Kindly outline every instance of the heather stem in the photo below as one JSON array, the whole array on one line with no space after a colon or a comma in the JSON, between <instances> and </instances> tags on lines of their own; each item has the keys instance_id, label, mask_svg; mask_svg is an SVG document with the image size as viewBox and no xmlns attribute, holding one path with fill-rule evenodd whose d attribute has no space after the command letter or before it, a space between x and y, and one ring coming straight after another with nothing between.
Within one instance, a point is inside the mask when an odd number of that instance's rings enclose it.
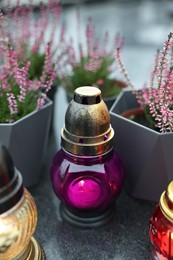
<instances>
[{"instance_id":1,"label":"heather stem","mask_svg":"<svg viewBox=\"0 0 173 260\"><path fill-rule=\"evenodd\" d=\"M162 53L163 56L161 58L160 65L159 70L160 68L159 73L159 75L158 88L159 89L162 83L163 73L164 68L164 64L165 62L168 49L169 44L171 39L173 35L173 33L170 33L168 36L168 40L164 50Z\"/></svg>"},{"instance_id":2,"label":"heather stem","mask_svg":"<svg viewBox=\"0 0 173 260\"><path fill-rule=\"evenodd\" d=\"M134 90L134 86L132 84L130 80L127 72L122 62L120 52L120 48L117 48L117 52L116 52L115 56L119 65L121 71L126 80L127 84Z\"/></svg>"}]
</instances>

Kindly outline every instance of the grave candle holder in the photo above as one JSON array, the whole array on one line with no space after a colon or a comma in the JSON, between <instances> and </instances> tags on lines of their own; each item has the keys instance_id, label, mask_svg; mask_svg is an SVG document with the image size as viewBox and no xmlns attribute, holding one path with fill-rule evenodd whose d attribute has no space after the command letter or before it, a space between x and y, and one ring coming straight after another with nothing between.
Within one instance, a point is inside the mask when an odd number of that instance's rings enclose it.
<instances>
[{"instance_id":1,"label":"grave candle holder","mask_svg":"<svg viewBox=\"0 0 173 260\"><path fill-rule=\"evenodd\" d=\"M68 106L65 117L65 125L61 133L61 148L54 157L51 168L51 178L54 191L62 203L60 209L61 214L64 220L73 225L80 227L98 227L108 222L111 218L113 214L113 207L115 200L119 195L124 183L124 175L123 166L120 158L113 148L113 143L114 131L110 124L110 116L107 107L102 99L100 90L95 87L80 87L75 90L73 99Z\"/></svg>"}]
</instances>

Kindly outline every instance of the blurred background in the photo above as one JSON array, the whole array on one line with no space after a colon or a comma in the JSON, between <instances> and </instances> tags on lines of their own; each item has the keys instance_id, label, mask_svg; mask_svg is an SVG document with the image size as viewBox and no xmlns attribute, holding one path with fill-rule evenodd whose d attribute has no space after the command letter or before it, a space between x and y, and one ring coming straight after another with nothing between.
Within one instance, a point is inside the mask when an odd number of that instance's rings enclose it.
<instances>
[{"instance_id":1,"label":"blurred background","mask_svg":"<svg viewBox=\"0 0 173 260\"><path fill-rule=\"evenodd\" d=\"M93 0L61 0L60 3L62 7L60 18L60 23L65 23L67 27L67 33L74 38L77 37L76 10L80 10L80 29L84 28L89 17L91 17L95 26L97 37L100 38L105 30L109 31L110 37L118 33L125 38L125 45L122 54L123 61L128 72L132 82L137 88L141 88L144 83L148 81L151 69L153 65L154 55L156 54L156 50L162 48L164 40L166 40L168 34L172 28L173 14L173 1L169 0L106 0L95 1ZM64 89L59 85L55 100L54 123L55 132L57 137L57 143L59 144L60 129L62 128L64 120L64 116L67 105ZM33 0L36 10L40 3L41 2L45 4L48 3L48 0L38 1L40 0ZM4 0L0 0L0 6L1 8L5 7L8 1ZM23 0L20 2L26 5L32 1L28 0ZM17 0L11 1L11 5L15 7ZM119 78L123 78L122 77L117 69L116 73ZM56 28L59 28L58 23Z\"/></svg>"}]
</instances>

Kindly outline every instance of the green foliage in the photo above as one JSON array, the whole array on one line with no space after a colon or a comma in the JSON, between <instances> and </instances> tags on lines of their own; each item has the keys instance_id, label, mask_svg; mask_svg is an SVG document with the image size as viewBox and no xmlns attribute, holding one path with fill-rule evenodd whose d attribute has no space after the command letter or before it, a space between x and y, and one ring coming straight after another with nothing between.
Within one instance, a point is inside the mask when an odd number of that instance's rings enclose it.
<instances>
[{"instance_id":1,"label":"green foliage","mask_svg":"<svg viewBox=\"0 0 173 260\"><path fill-rule=\"evenodd\" d=\"M41 76L44 68L45 54L43 53L38 52L40 51L35 52L31 50L29 46L27 44L23 44L22 46L24 55L25 56L25 60L23 60L23 63L26 63L26 61L30 61L30 66L28 74L29 75L29 79L33 80L34 79L39 79ZM20 55L19 53L19 55L19 63L21 58Z\"/></svg>"},{"instance_id":2,"label":"green foliage","mask_svg":"<svg viewBox=\"0 0 173 260\"><path fill-rule=\"evenodd\" d=\"M31 63L31 65L29 71L29 78L32 79L39 79L41 77L43 70L45 58L45 55L37 52L38 53L33 53L31 50L29 57L28 55L28 59Z\"/></svg>"},{"instance_id":3,"label":"green foliage","mask_svg":"<svg viewBox=\"0 0 173 260\"><path fill-rule=\"evenodd\" d=\"M100 62L101 65L95 70L90 70L86 69L86 67L89 63L89 61L90 57L86 56L87 57L82 57L77 66L74 66L71 75L68 75L61 80L61 84L65 85L66 89L71 93L73 93L76 88L82 86L95 86L99 87L102 93L103 97L106 97L115 96L119 94L121 90L121 88L119 84L115 79L111 79L111 75L112 71L110 70L111 66L113 66L115 62L115 60L109 55L106 56L97 58L96 61ZM103 83L98 82L103 80Z\"/></svg>"},{"instance_id":4,"label":"green foliage","mask_svg":"<svg viewBox=\"0 0 173 260\"><path fill-rule=\"evenodd\" d=\"M150 112L150 110L148 106L144 106L144 114L149 128L154 129L155 129L156 122L152 116Z\"/></svg>"}]
</instances>

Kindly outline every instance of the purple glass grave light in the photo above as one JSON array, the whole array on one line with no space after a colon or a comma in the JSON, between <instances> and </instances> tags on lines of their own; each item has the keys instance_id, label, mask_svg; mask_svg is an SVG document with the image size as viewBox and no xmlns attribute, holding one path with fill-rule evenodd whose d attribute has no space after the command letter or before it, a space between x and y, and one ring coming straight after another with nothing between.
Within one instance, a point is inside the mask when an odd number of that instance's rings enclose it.
<instances>
[{"instance_id":1,"label":"purple glass grave light","mask_svg":"<svg viewBox=\"0 0 173 260\"><path fill-rule=\"evenodd\" d=\"M94 87L80 87L75 90L74 97L67 109L65 117L65 124L61 134L61 145L62 149L58 151L53 160L51 168L51 177L53 188L56 194L61 201L61 214L64 220L74 225L84 227L95 227L107 223L111 218L113 214L113 208L114 202L122 189L124 182L124 174L121 160L117 153L113 150L113 143L114 131L110 124L110 118L108 110L104 102L101 98L101 93L99 89Z\"/></svg>"}]
</instances>

